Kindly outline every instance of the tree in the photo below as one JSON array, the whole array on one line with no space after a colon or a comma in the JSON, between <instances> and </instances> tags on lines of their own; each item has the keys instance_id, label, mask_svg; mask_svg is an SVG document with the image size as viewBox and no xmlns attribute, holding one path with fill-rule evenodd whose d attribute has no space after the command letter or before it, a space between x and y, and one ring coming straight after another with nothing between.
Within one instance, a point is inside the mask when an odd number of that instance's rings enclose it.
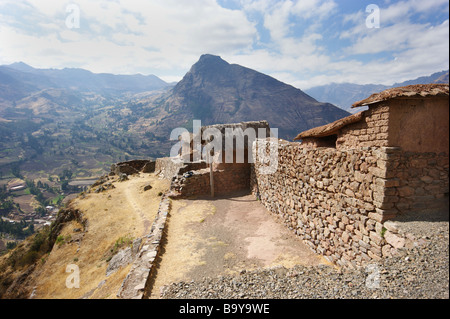
<instances>
[{"instance_id":1,"label":"tree","mask_svg":"<svg viewBox=\"0 0 450 319\"><path fill-rule=\"evenodd\" d=\"M20 168L20 164L16 164L11 167L11 173L16 177L21 179L24 177L21 175Z\"/></svg>"}]
</instances>

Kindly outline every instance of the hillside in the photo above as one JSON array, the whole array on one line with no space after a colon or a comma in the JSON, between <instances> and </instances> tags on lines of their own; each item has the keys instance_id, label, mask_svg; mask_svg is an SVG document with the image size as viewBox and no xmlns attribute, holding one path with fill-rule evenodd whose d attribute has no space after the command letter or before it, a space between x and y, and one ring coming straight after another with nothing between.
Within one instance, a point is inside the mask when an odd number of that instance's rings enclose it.
<instances>
[{"instance_id":1,"label":"hillside","mask_svg":"<svg viewBox=\"0 0 450 319\"><path fill-rule=\"evenodd\" d=\"M150 95L159 93L170 86L156 76L97 74L81 69L36 69L23 63L15 63L7 66L0 66L0 146L2 150L0 154L0 172L6 176L13 166L18 166L31 178L45 178L70 168L76 176L98 176L113 163L124 160L126 156L137 157L141 156L152 157L159 153L142 150L152 144L152 139L144 138L144 132L129 132L128 126L138 119L133 113L140 106L132 104L132 96L136 94Z\"/></svg>"},{"instance_id":2,"label":"hillside","mask_svg":"<svg viewBox=\"0 0 450 319\"><path fill-rule=\"evenodd\" d=\"M90 192L77 196L53 224L51 228L45 228L40 232L30 237L7 254L0 257L0 298L29 298L32 294L34 298L68 299L85 297L96 298L116 298L117 291L132 265L125 263L114 266L110 261L123 248L132 247L134 240L147 234L158 209L161 192L165 192L169 186L169 181L160 180L152 174L142 173L122 182L118 180L118 176L112 177L105 184L108 191L95 192L98 186L94 186ZM74 263L79 267L80 277L80 289L70 289L66 287L66 279L69 275L66 271L66 267ZM146 185L152 185L151 190L143 191Z\"/></svg>"},{"instance_id":3,"label":"hillside","mask_svg":"<svg viewBox=\"0 0 450 319\"><path fill-rule=\"evenodd\" d=\"M349 114L330 104L318 102L300 90L266 75L239 65L230 64L217 56L203 55L178 84L173 87L153 76L97 74L81 69L36 69L24 63L17 63L0 67L0 187L14 178L37 180L59 190L52 198L45 198L51 201L81 189L66 186L103 175L113 163L134 159L146 159L167 156L173 144L169 139L171 130L178 127L192 128L192 119L200 119L203 125L246 121L267 120L272 128L278 128L280 137L290 139L297 135L300 131L331 122ZM32 213L33 209L25 209L23 205L14 211L19 215ZM59 178L66 171L68 178Z\"/></svg>"},{"instance_id":4,"label":"hillside","mask_svg":"<svg viewBox=\"0 0 450 319\"><path fill-rule=\"evenodd\" d=\"M74 199L67 208L61 210L55 222L35 235L30 237L8 253L0 258L0 299L15 298L54 299L116 299L125 279L130 275L137 259L152 253L147 240L153 243L155 239L151 233L156 228L164 228L164 236L157 245L161 245L157 261L157 270L152 273L152 286L146 288L149 298L159 299L164 287L176 281L202 280L207 277L235 274L250 270L275 267L291 268L296 265L330 265L325 259L317 255L285 228L247 191L216 198L213 202L208 198L170 199L170 217L166 226L155 226L162 193L169 189L170 181L161 179L154 173L140 173L129 175L125 180L116 175L102 178L86 192ZM70 287L71 271L75 266L79 275L79 287Z\"/></svg>"},{"instance_id":5,"label":"hillside","mask_svg":"<svg viewBox=\"0 0 450 319\"><path fill-rule=\"evenodd\" d=\"M326 124L350 114L328 103L320 103L300 90L266 75L236 64L230 64L217 56L206 54L201 56L199 60L173 89L165 95L157 97L146 103L158 107L160 111L160 121L149 127L159 136L169 136L171 130L176 127L183 126L188 128L192 126L192 119L198 119L202 121L202 125L206 125L252 121L267 120L271 128L278 128L280 137L291 140L299 132L320 125Z\"/></svg>"},{"instance_id":6,"label":"hillside","mask_svg":"<svg viewBox=\"0 0 450 319\"><path fill-rule=\"evenodd\" d=\"M0 94L0 99L10 100L13 98L20 98L43 89L54 88L71 90L77 92L92 92L106 96L117 97L124 94L134 94L142 92L158 90L167 87L168 84L154 75L145 76L140 74L132 75L96 74L87 70L74 68L54 69L36 69L22 62L9 65L0 66L0 84L4 89ZM9 92L7 96L4 92Z\"/></svg>"}]
</instances>

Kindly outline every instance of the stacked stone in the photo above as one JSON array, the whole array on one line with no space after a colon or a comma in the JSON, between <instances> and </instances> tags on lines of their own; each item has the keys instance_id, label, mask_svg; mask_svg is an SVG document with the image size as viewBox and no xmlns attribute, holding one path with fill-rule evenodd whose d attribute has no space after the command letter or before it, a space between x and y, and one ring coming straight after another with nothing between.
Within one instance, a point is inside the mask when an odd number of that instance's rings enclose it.
<instances>
[{"instance_id":1,"label":"stacked stone","mask_svg":"<svg viewBox=\"0 0 450 319\"><path fill-rule=\"evenodd\" d=\"M141 239L140 239L138 247L132 249L139 249L131 268L123 282L117 294L118 297L122 299L138 299L147 298L150 293L151 278L155 270L156 259L157 259L160 252L162 238L165 233L167 219L170 209L170 199L165 193L161 199L158 211L150 231L148 235Z\"/></svg>"},{"instance_id":2,"label":"stacked stone","mask_svg":"<svg viewBox=\"0 0 450 319\"><path fill-rule=\"evenodd\" d=\"M251 188L259 197L268 210L280 218L283 223L309 245L312 250L323 255L330 261L339 265L353 268L361 266L366 263L395 253L397 238L392 237L389 243L385 238L386 228L383 222L396 216L398 212L396 205L402 202L403 195L401 191L403 183L395 168L401 167L403 153L398 148L388 147L375 148L363 147L358 149L340 150L329 148L303 149L299 143L283 143L278 146L278 170L273 174L262 175L258 173L259 162L253 166Z\"/></svg>"},{"instance_id":3,"label":"stacked stone","mask_svg":"<svg viewBox=\"0 0 450 319\"><path fill-rule=\"evenodd\" d=\"M221 169L214 169L213 175L214 181L214 193L218 195L230 193L241 190L248 190L250 182L250 166L245 164L227 164L226 167L221 166ZM190 175L180 174L176 175L173 180L171 186L173 193L172 197L189 197L203 195L208 195L211 193L210 184L210 172L209 168L191 171Z\"/></svg>"},{"instance_id":4,"label":"stacked stone","mask_svg":"<svg viewBox=\"0 0 450 319\"><path fill-rule=\"evenodd\" d=\"M179 169L185 165L181 159L177 158L166 157L164 158L157 158L155 164L155 174L161 177L162 178L171 180L174 176L178 173Z\"/></svg>"},{"instance_id":5,"label":"stacked stone","mask_svg":"<svg viewBox=\"0 0 450 319\"><path fill-rule=\"evenodd\" d=\"M210 190L209 169L200 169L202 170L191 171L191 174L185 176L185 174L179 174L173 177L172 183L170 188L172 193L171 196L173 198L178 198L189 197L198 195L202 195L209 194Z\"/></svg>"},{"instance_id":6,"label":"stacked stone","mask_svg":"<svg viewBox=\"0 0 450 319\"><path fill-rule=\"evenodd\" d=\"M370 147L379 146L388 146L389 113L389 106L380 106L376 108L369 108L369 110L365 111L365 116L362 121L343 127L336 143L338 148Z\"/></svg>"},{"instance_id":7,"label":"stacked stone","mask_svg":"<svg viewBox=\"0 0 450 319\"><path fill-rule=\"evenodd\" d=\"M398 184L395 190L395 195L399 197L395 204L396 208L403 212L414 210L432 209L445 199L445 194L449 193L449 159L448 154L401 152L396 152L390 160L389 172L392 177L398 180Z\"/></svg>"},{"instance_id":8,"label":"stacked stone","mask_svg":"<svg viewBox=\"0 0 450 319\"><path fill-rule=\"evenodd\" d=\"M130 175L135 174L141 172L146 173L150 173L154 172L155 168L155 161L145 160L131 160L131 161L116 163L118 164L112 164L111 169L111 175L119 175L123 174Z\"/></svg>"}]
</instances>

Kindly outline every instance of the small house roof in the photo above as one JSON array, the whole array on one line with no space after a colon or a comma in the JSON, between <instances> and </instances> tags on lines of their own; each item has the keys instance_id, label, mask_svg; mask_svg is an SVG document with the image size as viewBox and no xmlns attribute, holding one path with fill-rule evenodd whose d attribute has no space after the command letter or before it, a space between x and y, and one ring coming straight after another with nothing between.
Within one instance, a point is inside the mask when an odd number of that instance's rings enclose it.
<instances>
[{"instance_id":1,"label":"small house roof","mask_svg":"<svg viewBox=\"0 0 450 319\"><path fill-rule=\"evenodd\" d=\"M331 135L336 134L339 129L350 124L355 123L359 121L363 118L364 111L362 111L357 113L338 120L334 122L321 126L310 129L299 134L293 140L298 140L309 137L323 137Z\"/></svg>"},{"instance_id":2,"label":"small house roof","mask_svg":"<svg viewBox=\"0 0 450 319\"><path fill-rule=\"evenodd\" d=\"M449 96L449 84L417 84L415 85L411 85L400 87L391 88L378 93L373 94L369 97L353 104L352 107L353 108L364 106L392 99L399 98L418 98L432 96Z\"/></svg>"}]
</instances>

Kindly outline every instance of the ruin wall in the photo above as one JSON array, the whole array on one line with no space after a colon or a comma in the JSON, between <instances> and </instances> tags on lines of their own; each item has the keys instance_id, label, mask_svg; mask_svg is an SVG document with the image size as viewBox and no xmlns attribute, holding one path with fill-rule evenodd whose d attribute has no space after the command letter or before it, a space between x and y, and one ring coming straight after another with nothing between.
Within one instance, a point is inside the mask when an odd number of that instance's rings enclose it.
<instances>
[{"instance_id":1,"label":"ruin wall","mask_svg":"<svg viewBox=\"0 0 450 319\"><path fill-rule=\"evenodd\" d=\"M221 164L219 165L214 165L213 177L214 185L214 195L221 195L243 190L249 190L250 184L250 164ZM193 170L191 175L177 174L172 182L171 188L175 193L170 197L188 197L206 195L211 195L210 180L210 168L204 168L206 169Z\"/></svg>"},{"instance_id":2,"label":"ruin wall","mask_svg":"<svg viewBox=\"0 0 450 319\"><path fill-rule=\"evenodd\" d=\"M400 148L386 147L364 147L342 150L331 148L305 149L299 143L278 143L278 167L275 173L266 175L260 174L258 161L252 166L251 179L251 189L264 206L292 231L309 245L313 251L323 255L331 262L343 266L358 267L366 263L396 253L396 249L400 248L406 242L386 227L385 222L401 212L411 208L413 204L428 202L448 195L448 155L403 153Z\"/></svg>"}]
</instances>

